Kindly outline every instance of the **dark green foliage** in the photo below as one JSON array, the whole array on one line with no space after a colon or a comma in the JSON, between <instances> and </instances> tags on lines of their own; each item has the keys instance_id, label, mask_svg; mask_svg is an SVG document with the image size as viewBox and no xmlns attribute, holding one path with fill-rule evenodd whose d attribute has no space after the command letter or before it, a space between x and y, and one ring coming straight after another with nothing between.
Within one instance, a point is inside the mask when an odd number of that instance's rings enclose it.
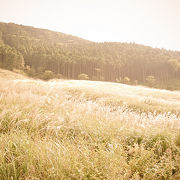
<instances>
[{"instance_id":1,"label":"dark green foliage","mask_svg":"<svg viewBox=\"0 0 180 180\"><path fill-rule=\"evenodd\" d=\"M32 76L38 76L48 70L53 72L55 74L60 74L67 78L78 79L78 75L84 73L88 75L89 79L94 80L117 81L118 83L120 79L124 80L130 79L130 81L124 83L132 84L136 81L139 84L146 84L146 77L153 76L160 83L166 85L168 81L174 78L180 78L180 52L174 51L170 51L163 49L153 48L133 43L120 43L112 42L96 43L73 36L47 30L41 29L9 23L0 23L0 30L1 58L0 56L1 67L10 69L15 68L20 68L24 59L26 67L29 67L27 73ZM6 49L8 49L8 55L5 64L1 54L6 54Z\"/></svg>"}]
</instances>

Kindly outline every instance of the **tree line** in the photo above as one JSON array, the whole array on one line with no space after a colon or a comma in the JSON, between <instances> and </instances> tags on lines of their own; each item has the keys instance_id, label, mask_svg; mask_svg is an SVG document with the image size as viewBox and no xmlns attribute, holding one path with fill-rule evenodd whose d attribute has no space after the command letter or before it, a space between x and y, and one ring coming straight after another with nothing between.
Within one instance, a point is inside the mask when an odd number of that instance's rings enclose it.
<instances>
[{"instance_id":1,"label":"tree line","mask_svg":"<svg viewBox=\"0 0 180 180\"><path fill-rule=\"evenodd\" d=\"M86 79L123 82L144 83L147 79L147 77L154 77L160 82L165 83L174 78L180 78L180 52L154 48L147 46L131 43L108 42L100 43L91 42L74 36L48 30L35 28L28 26L19 25L12 23L0 23L0 67L12 70L13 69L21 69L32 76L42 78L61 77L73 79L83 78L83 73Z\"/></svg>"}]
</instances>

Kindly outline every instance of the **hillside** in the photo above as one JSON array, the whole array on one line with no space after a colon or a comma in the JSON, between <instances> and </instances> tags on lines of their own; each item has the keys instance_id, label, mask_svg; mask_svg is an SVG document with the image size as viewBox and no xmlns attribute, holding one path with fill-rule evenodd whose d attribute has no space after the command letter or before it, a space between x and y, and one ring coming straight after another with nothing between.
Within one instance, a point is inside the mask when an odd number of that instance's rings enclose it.
<instances>
[{"instance_id":1,"label":"hillside","mask_svg":"<svg viewBox=\"0 0 180 180\"><path fill-rule=\"evenodd\" d=\"M179 115L180 111L180 92L141 87L109 82L70 80L55 80L46 82L39 80L34 80L9 71L0 69L0 159L0 179L180 179L180 119Z\"/></svg>"},{"instance_id":2,"label":"hillside","mask_svg":"<svg viewBox=\"0 0 180 180\"><path fill-rule=\"evenodd\" d=\"M0 69L0 78L1 80L5 80L20 79L26 79L28 78L21 73L18 73L6 70L2 69Z\"/></svg>"},{"instance_id":3,"label":"hillside","mask_svg":"<svg viewBox=\"0 0 180 180\"><path fill-rule=\"evenodd\" d=\"M178 84L180 77L180 52L176 51L171 51L163 49L153 48L146 46L133 43L106 42L102 43L97 43L89 41L70 35L58 32L26 26L14 24L15 23L0 23L0 67L11 70L14 69L24 69L25 72L31 76L46 79L57 77L62 77L70 79L78 79L80 74L85 73L90 80L97 80L121 82L131 84L142 84L161 88L172 89L179 89L180 87L173 84ZM51 75L47 76L46 71L52 71Z\"/></svg>"}]
</instances>

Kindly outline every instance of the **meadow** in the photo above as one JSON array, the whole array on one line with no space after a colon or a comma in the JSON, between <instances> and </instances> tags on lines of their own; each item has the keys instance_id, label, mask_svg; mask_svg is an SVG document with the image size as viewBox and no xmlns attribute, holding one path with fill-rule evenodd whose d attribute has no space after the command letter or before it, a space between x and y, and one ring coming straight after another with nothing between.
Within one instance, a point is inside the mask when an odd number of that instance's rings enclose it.
<instances>
[{"instance_id":1,"label":"meadow","mask_svg":"<svg viewBox=\"0 0 180 180\"><path fill-rule=\"evenodd\" d=\"M79 80L58 80L44 81L31 79L19 74L0 69L0 179L24 179L28 180L33 179L98 179L141 180L156 179L160 180L171 179L180 179L180 91L175 91L161 90L139 86L133 86L117 83Z\"/></svg>"}]
</instances>

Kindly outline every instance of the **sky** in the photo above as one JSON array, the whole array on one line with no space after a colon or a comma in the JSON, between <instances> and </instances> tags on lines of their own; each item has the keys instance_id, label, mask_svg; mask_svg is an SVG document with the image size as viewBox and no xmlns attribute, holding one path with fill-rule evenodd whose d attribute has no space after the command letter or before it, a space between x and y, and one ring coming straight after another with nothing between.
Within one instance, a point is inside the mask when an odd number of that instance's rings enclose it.
<instances>
[{"instance_id":1,"label":"sky","mask_svg":"<svg viewBox=\"0 0 180 180\"><path fill-rule=\"evenodd\" d=\"M0 22L10 22L42 28L48 29L73 35L96 42L112 41L121 42L133 42L159 48L163 48L171 50L180 50L180 0L0 0Z\"/></svg>"}]
</instances>

